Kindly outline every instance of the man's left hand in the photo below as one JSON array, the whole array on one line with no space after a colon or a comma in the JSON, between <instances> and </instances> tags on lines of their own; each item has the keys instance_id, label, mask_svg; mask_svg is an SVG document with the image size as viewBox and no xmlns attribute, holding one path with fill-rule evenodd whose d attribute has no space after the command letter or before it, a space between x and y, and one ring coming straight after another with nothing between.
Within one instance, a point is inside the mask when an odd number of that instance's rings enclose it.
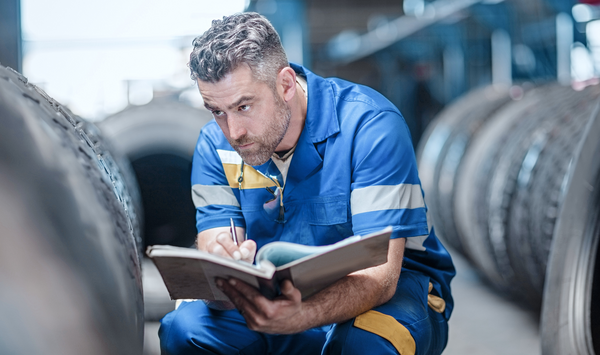
<instances>
[{"instance_id":1,"label":"man's left hand","mask_svg":"<svg viewBox=\"0 0 600 355\"><path fill-rule=\"evenodd\" d=\"M260 332L274 334L291 334L300 332L305 330L302 324L302 305L301 294L299 290L295 288L290 280L283 281L281 285L281 295L272 300L267 299L255 288L239 280L233 278L228 280L217 279L217 285L229 298L245 319L249 329Z\"/></svg>"}]
</instances>

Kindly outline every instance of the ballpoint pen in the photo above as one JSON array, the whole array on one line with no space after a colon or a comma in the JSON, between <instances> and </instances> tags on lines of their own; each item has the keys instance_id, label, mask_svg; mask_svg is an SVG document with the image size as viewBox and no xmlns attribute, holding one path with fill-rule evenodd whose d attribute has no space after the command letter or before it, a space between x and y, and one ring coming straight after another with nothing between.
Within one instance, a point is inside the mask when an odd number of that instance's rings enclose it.
<instances>
[{"instance_id":1,"label":"ballpoint pen","mask_svg":"<svg viewBox=\"0 0 600 355\"><path fill-rule=\"evenodd\" d=\"M231 233L233 241L236 246L238 245L237 234L236 235L236 230L233 219L231 217L230 219L230 223Z\"/></svg>"}]
</instances>

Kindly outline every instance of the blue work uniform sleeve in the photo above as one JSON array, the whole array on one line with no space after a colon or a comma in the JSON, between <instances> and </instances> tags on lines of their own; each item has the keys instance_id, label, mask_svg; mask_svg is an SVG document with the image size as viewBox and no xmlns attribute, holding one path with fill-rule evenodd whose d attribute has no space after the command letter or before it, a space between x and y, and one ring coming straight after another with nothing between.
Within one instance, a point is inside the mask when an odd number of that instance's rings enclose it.
<instances>
[{"instance_id":1,"label":"blue work uniform sleeve","mask_svg":"<svg viewBox=\"0 0 600 355\"><path fill-rule=\"evenodd\" d=\"M218 142L220 137L211 137L216 134L221 134L217 127L210 127L217 123L211 122L202 129L193 156L191 180L192 188L192 196L196 210L196 224L198 232L212 228L230 226L230 218L234 219L236 226L245 227L245 223L242 214L239 201L238 189L232 187L233 183L227 179L225 168L235 171L235 162L223 161L229 155L235 155L235 152L218 148L213 142Z\"/></svg>"},{"instance_id":2,"label":"blue work uniform sleeve","mask_svg":"<svg viewBox=\"0 0 600 355\"><path fill-rule=\"evenodd\" d=\"M429 234L423 194L421 189L411 137L403 117L396 111L383 111L363 123L356 132L352 157L352 167L351 204L353 232L362 235L379 230L389 225L393 227L392 238L425 236Z\"/></svg>"}]
</instances>

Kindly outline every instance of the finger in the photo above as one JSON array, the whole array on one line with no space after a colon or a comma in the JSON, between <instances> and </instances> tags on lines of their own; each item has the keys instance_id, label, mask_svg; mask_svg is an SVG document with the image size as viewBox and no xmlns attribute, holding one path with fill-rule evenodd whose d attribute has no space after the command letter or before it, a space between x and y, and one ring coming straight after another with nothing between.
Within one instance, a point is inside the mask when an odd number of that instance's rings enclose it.
<instances>
[{"instance_id":1,"label":"finger","mask_svg":"<svg viewBox=\"0 0 600 355\"><path fill-rule=\"evenodd\" d=\"M217 287L226 295L235 306L247 319L255 317L257 312L252 301L246 297L254 293L260 294L256 289L248 285L243 282L233 278L226 280L217 277L216 283Z\"/></svg>"},{"instance_id":2,"label":"finger","mask_svg":"<svg viewBox=\"0 0 600 355\"><path fill-rule=\"evenodd\" d=\"M212 254L220 256L227 258L231 258L232 257L226 250L222 245L215 240L216 241L209 241L206 246L206 251Z\"/></svg>"},{"instance_id":3,"label":"finger","mask_svg":"<svg viewBox=\"0 0 600 355\"><path fill-rule=\"evenodd\" d=\"M294 287L293 283L289 280L284 280L281 284L280 290L281 290L282 295L286 297L286 298L296 302L300 302L301 300L301 295L300 291L296 288Z\"/></svg>"},{"instance_id":4,"label":"finger","mask_svg":"<svg viewBox=\"0 0 600 355\"><path fill-rule=\"evenodd\" d=\"M233 259L238 260L242 259L242 255L239 250L239 248L233 241L231 233L227 232L222 232L217 235L216 240L226 251Z\"/></svg>"},{"instance_id":5,"label":"finger","mask_svg":"<svg viewBox=\"0 0 600 355\"><path fill-rule=\"evenodd\" d=\"M235 298L238 296L232 294L233 299L231 299L238 309L243 310L244 316L249 324L259 324L263 322L260 320L268 319L272 317L276 309L274 301L267 298L263 295L254 287L242 281L232 278L227 281L231 287L235 288L237 292L242 298ZM291 302L286 299L283 300L286 302Z\"/></svg>"},{"instance_id":6,"label":"finger","mask_svg":"<svg viewBox=\"0 0 600 355\"><path fill-rule=\"evenodd\" d=\"M228 284L232 287L243 297L243 301L247 301L253 304L260 298L266 299L258 290L258 289L244 282L234 278L228 279Z\"/></svg>"},{"instance_id":7,"label":"finger","mask_svg":"<svg viewBox=\"0 0 600 355\"><path fill-rule=\"evenodd\" d=\"M239 252L240 250L242 260L246 261L250 263L253 263L256 252L257 246L255 241L253 240L246 240L240 245Z\"/></svg>"}]
</instances>

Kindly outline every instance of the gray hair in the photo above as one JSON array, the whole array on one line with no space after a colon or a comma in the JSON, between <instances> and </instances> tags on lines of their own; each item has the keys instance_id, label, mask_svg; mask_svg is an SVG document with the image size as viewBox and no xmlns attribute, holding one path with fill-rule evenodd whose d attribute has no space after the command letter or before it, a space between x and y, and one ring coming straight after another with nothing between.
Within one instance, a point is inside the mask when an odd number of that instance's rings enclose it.
<instances>
[{"instance_id":1,"label":"gray hair","mask_svg":"<svg viewBox=\"0 0 600 355\"><path fill-rule=\"evenodd\" d=\"M190 56L189 66L192 79L215 83L219 81L234 70L242 63L248 64L252 71L255 78L266 83L273 89L275 88L275 80L280 70L288 65L287 57L281 43L279 36L269 21L258 13L248 12L226 16L221 20L213 20L211 28L193 41L194 48Z\"/></svg>"}]
</instances>

